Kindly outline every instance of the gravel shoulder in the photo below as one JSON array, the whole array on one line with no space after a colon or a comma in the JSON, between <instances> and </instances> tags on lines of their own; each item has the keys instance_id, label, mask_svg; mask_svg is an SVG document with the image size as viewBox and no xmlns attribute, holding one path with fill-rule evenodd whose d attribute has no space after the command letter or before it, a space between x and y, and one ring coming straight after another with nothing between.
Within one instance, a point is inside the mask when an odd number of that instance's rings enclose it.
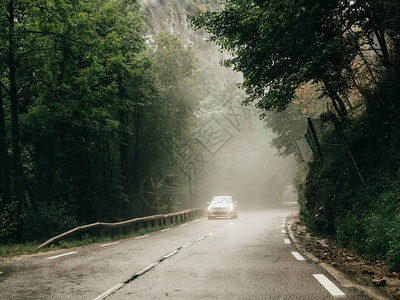
<instances>
[{"instance_id":1,"label":"gravel shoulder","mask_svg":"<svg viewBox=\"0 0 400 300\"><path fill-rule=\"evenodd\" d=\"M315 262L319 263L323 266L339 280L346 281L348 285L352 285L362 290L375 299L400 299L400 273L392 272L387 268L385 261L370 261L365 257L358 255L353 251L339 247L337 243L329 237L321 236L308 232L305 226L301 224L298 215L292 215L287 218L287 224L290 235L293 241L299 249Z\"/></svg>"}]
</instances>

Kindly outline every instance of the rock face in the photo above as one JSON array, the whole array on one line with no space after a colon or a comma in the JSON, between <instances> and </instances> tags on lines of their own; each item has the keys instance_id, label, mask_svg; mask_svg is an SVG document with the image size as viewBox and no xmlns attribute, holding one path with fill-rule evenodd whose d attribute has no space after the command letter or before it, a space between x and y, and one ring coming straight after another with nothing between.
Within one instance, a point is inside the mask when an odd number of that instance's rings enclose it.
<instances>
[{"instance_id":1,"label":"rock face","mask_svg":"<svg viewBox=\"0 0 400 300\"><path fill-rule=\"evenodd\" d=\"M212 43L206 42L209 36L202 30L194 31L191 27L188 19L188 15L196 15L198 11L211 10L216 10L219 6L218 1L208 1L208 5L196 3L192 0L181 0L177 1L171 0L167 1L159 0L137 0L141 7L141 12L147 27L146 33L149 43L152 42L154 35L164 31L177 35L183 44L192 46L194 49L198 50L197 53L203 63L212 64L217 64L227 56L219 52L217 46Z\"/></svg>"}]
</instances>

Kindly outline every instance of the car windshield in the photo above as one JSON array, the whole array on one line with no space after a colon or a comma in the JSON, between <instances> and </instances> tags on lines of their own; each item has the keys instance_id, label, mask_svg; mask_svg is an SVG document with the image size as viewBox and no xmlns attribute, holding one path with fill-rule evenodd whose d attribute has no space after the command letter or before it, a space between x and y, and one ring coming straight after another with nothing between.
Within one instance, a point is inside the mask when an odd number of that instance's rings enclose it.
<instances>
[{"instance_id":1,"label":"car windshield","mask_svg":"<svg viewBox=\"0 0 400 300\"><path fill-rule=\"evenodd\" d=\"M232 204L232 199L230 198L214 198L211 202L212 206L214 204Z\"/></svg>"}]
</instances>

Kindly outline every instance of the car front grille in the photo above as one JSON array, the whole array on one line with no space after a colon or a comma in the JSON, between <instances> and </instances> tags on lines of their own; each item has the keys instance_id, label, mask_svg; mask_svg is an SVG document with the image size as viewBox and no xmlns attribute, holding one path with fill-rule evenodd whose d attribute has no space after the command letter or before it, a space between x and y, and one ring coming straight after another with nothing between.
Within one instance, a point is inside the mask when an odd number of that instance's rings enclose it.
<instances>
[{"instance_id":1,"label":"car front grille","mask_svg":"<svg viewBox=\"0 0 400 300\"><path fill-rule=\"evenodd\" d=\"M213 214L218 215L223 215L229 213L229 209L227 208L216 208L212 210Z\"/></svg>"}]
</instances>

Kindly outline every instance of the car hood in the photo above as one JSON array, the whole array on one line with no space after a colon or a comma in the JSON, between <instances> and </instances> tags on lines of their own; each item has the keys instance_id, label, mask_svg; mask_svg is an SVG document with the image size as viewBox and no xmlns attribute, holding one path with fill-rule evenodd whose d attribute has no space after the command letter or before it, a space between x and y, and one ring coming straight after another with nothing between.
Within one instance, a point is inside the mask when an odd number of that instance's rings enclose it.
<instances>
[{"instance_id":1,"label":"car hood","mask_svg":"<svg viewBox=\"0 0 400 300\"><path fill-rule=\"evenodd\" d=\"M233 206L233 204L223 203L219 203L215 204L211 204L210 207L213 208L228 208Z\"/></svg>"}]
</instances>

